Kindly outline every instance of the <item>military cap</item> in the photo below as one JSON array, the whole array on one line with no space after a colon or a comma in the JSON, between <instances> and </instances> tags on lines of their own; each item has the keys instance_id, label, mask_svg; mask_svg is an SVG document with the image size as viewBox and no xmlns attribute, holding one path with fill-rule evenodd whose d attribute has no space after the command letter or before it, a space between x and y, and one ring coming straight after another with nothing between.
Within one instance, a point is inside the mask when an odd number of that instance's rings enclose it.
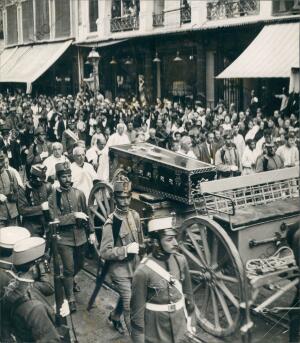
<instances>
[{"instance_id":1,"label":"military cap","mask_svg":"<svg viewBox=\"0 0 300 343\"><path fill-rule=\"evenodd\" d=\"M114 192L123 193L121 192L127 193L131 192L132 188L132 184L131 183L127 177L123 177L122 179L116 180L113 186L113 190Z\"/></svg>"},{"instance_id":2,"label":"military cap","mask_svg":"<svg viewBox=\"0 0 300 343\"><path fill-rule=\"evenodd\" d=\"M16 226L12 226L10 227L4 227L0 229L0 247L2 248L9 249L13 249L14 245L19 241L30 237L30 231L25 228Z\"/></svg>"},{"instance_id":3,"label":"military cap","mask_svg":"<svg viewBox=\"0 0 300 343\"><path fill-rule=\"evenodd\" d=\"M0 131L3 133L7 133L12 129L8 126L6 125L2 125L4 126L1 126Z\"/></svg>"},{"instance_id":4,"label":"military cap","mask_svg":"<svg viewBox=\"0 0 300 343\"><path fill-rule=\"evenodd\" d=\"M46 173L47 167L41 164L36 164L31 167L30 174L38 177L42 179L45 179L46 177Z\"/></svg>"},{"instance_id":5,"label":"military cap","mask_svg":"<svg viewBox=\"0 0 300 343\"><path fill-rule=\"evenodd\" d=\"M38 126L34 133L35 136L43 134L45 134L45 132L43 128L39 126L39 128Z\"/></svg>"},{"instance_id":6,"label":"military cap","mask_svg":"<svg viewBox=\"0 0 300 343\"><path fill-rule=\"evenodd\" d=\"M275 145L273 141L269 142L271 143L265 143L265 147L275 147Z\"/></svg>"},{"instance_id":7,"label":"military cap","mask_svg":"<svg viewBox=\"0 0 300 343\"><path fill-rule=\"evenodd\" d=\"M152 219L148 222L148 231L150 234L153 233L158 233L164 235L173 236L177 236L177 232L175 228L175 216L167 216L169 217L165 217Z\"/></svg>"},{"instance_id":8,"label":"military cap","mask_svg":"<svg viewBox=\"0 0 300 343\"><path fill-rule=\"evenodd\" d=\"M226 134L225 133L223 137L225 138L223 139L232 139L232 134L231 133L227 133Z\"/></svg>"},{"instance_id":9,"label":"military cap","mask_svg":"<svg viewBox=\"0 0 300 343\"><path fill-rule=\"evenodd\" d=\"M69 162L68 161L64 161L66 162L57 163L55 166L56 173L66 173L71 171L71 167Z\"/></svg>"},{"instance_id":10,"label":"military cap","mask_svg":"<svg viewBox=\"0 0 300 343\"><path fill-rule=\"evenodd\" d=\"M29 237L17 242L13 247L12 262L15 266L26 264L26 263L35 261L36 260L43 256L45 252L46 241L42 238L38 237Z\"/></svg>"}]
</instances>

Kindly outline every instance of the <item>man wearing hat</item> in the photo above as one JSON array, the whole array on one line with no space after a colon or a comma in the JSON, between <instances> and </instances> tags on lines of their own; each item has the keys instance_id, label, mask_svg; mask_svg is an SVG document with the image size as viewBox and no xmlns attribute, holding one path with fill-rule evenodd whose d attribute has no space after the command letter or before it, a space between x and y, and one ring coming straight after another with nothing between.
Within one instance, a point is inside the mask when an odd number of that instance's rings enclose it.
<instances>
[{"instance_id":1,"label":"man wearing hat","mask_svg":"<svg viewBox=\"0 0 300 343\"><path fill-rule=\"evenodd\" d=\"M215 164L217 168L218 174L218 178L222 179L223 178L237 176L241 175L242 166L241 165L241 158L235 145L232 141L232 134L228 133L224 135L225 144L218 150L215 155Z\"/></svg>"},{"instance_id":2,"label":"man wearing hat","mask_svg":"<svg viewBox=\"0 0 300 343\"><path fill-rule=\"evenodd\" d=\"M18 203L18 208L19 212L22 217L22 223L26 228L30 230L32 236L38 236L43 237L46 232L46 222L48 219L46 213L49 209L48 203L48 199L52 191L52 187L50 183L46 182L46 167L41 164L37 164L32 166L30 172L29 177L24 189L20 188L19 192Z\"/></svg>"},{"instance_id":3,"label":"man wearing hat","mask_svg":"<svg viewBox=\"0 0 300 343\"><path fill-rule=\"evenodd\" d=\"M272 142L267 142L263 144L263 151L266 151L258 157L256 163L256 172L261 172L279 169L283 168L284 164L283 161L279 155L275 152L276 148L274 142L270 141Z\"/></svg>"},{"instance_id":4,"label":"man wearing hat","mask_svg":"<svg viewBox=\"0 0 300 343\"><path fill-rule=\"evenodd\" d=\"M132 285L131 312L132 338L134 343L151 343L155 342L166 343L176 343L181 341L187 331L196 331L192 325L192 320L194 309L194 303L192 287L188 264L184 256L178 253L178 244L176 239L177 233L174 227L174 218L170 217L149 220L148 228L149 235L152 242L152 252L145 258L144 258L134 274Z\"/></svg>"},{"instance_id":5,"label":"man wearing hat","mask_svg":"<svg viewBox=\"0 0 300 343\"><path fill-rule=\"evenodd\" d=\"M124 333L120 318L123 312L126 326L129 332L131 331L130 322L130 309L131 285L133 274L140 260L139 255L139 247L143 242L143 236L140 221L140 217L136 211L129 209L131 198L131 184L127 178L122 177L114 183L114 198L116 205L114 212L110 214L103 228L100 252L101 257L107 262L109 262L109 268L108 272L112 280L117 286L120 296L119 300L115 309L110 314L109 319L112 323L117 331Z\"/></svg>"},{"instance_id":6,"label":"man wearing hat","mask_svg":"<svg viewBox=\"0 0 300 343\"><path fill-rule=\"evenodd\" d=\"M19 241L14 245L12 257L13 270L4 271L0 271L1 318L1 334L7 333L8 329L19 342L39 342L43 341L50 342L60 342L60 336L55 327L55 317L53 308L44 297L53 294L53 288L49 282L45 273L37 261L43 257L45 250L45 239L37 237L30 237Z\"/></svg>"},{"instance_id":7,"label":"man wearing hat","mask_svg":"<svg viewBox=\"0 0 300 343\"><path fill-rule=\"evenodd\" d=\"M2 150L0 150L0 228L3 227L16 225L18 216L19 215L17 207L18 189L19 188L17 179L16 179L15 175L5 168L5 160L6 156Z\"/></svg>"},{"instance_id":8,"label":"man wearing hat","mask_svg":"<svg viewBox=\"0 0 300 343\"><path fill-rule=\"evenodd\" d=\"M72 187L72 178L70 162L56 163L56 175L60 185L57 189L54 189L49 199L50 218L60 221L58 230L61 239L58 242L58 250L62 260L64 277L63 281L66 295L72 313L76 311L76 306L74 294L74 290L79 292L79 288L74 281L74 277L82 268L84 264L85 250L85 246L88 234L90 243L94 243L95 239L95 235L91 227L88 222L86 199L83 192Z\"/></svg>"},{"instance_id":9,"label":"man wearing hat","mask_svg":"<svg viewBox=\"0 0 300 343\"><path fill-rule=\"evenodd\" d=\"M27 176L30 171L31 166L35 164L41 163L48 157L50 152L50 148L47 143L46 140L46 134L43 128L39 127L35 130L34 135L35 135L34 142L29 148L26 160L27 168Z\"/></svg>"}]
</instances>

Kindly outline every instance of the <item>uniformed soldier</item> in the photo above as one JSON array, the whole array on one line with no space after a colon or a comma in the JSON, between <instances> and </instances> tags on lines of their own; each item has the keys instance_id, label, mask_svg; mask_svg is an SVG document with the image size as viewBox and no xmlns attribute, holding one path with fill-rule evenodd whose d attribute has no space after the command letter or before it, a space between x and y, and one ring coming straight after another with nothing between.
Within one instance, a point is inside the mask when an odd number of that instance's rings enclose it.
<instances>
[{"instance_id":1,"label":"uniformed soldier","mask_svg":"<svg viewBox=\"0 0 300 343\"><path fill-rule=\"evenodd\" d=\"M188 329L193 332L194 329L191 325L191 320L194 309L194 302L190 275L188 265L184 256L178 253L178 244L176 238L177 233L173 226L173 217L163 218L150 220L148 227L149 235L152 241L153 251L147 258L143 259L136 271L133 278L132 288L131 311L132 339L134 343L176 343L181 341Z\"/></svg>"},{"instance_id":2,"label":"uniformed soldier","mask_svg":"<svg viewBox=\"0 0 300 343\"><path fill-rule=\"evenodd\" d=\"M63 132L62 137L63 150L67 153L69 158L72 158L72 153L74 146L75 143L79 141L79 138L78 131L76 128L76 120L73 118L71 118L68 122L68 129L67 129Z\"/></svg>"},{"instance_id":3,"label":"uniformed soldier","mask_svg":"<svg viewBox=\"0 0 300 343\"><path fill-rule=\"evenodd\" d=\"M60 342L60 337L54 325L54 313L53 309L47 301L45 296L53 294L53 289L46 274L41 260L44 254L45 248L45 239L38 237L30 237L19 241L14 245L12 257L13 266L13 270L0 270L1 320L2 330L4 324L8 324L9 330L17 340L19 342Z\"/></svg>"},{"instance_id":4,"label":"uniformed soldier","mask_svg":"<svg viewBox=\"0 0 300 343\"><path fill-rule=\"evenodd\" d=\"M94 243L95 239L95 235L92 229L92 226L88 225L88 220L86 200L82 191L72 187L70 162L56 163L56 174L60 187L54 190L49 199L49 205L50 217L60 222L58 230L60 238L58 242L58 250L62 260L64 277L63 281L67 300L68 300L71 312L76 312L76 306L74 294L74 290L79 292L79 288L74 282L74 277L82 268L84 264L85 250L85 246L88 234L90 243Z\"/></svg>"},{"instance_id":5,"label":"uniformed soldier","mask_svg":"<svg viewBox=\"0 0 300 343\"><path fill-rule=\"evenodd\" d=\"M32 236L38 236L43 237L46 232L46 221L50 219L47 216L47 212L49 209L48 203L48 199L52 191L52 187L50 183L46 182L46 167L41 164L37 164L32 166L30 172L28 181L25 186L25 189L20 188L19 191L18 204L18 208L19 212L22 217L22 224L30 230Z\"/></svg>"},{"instance_id":6,"label":"uniformed soldier","mask_svg":"<svg viewBox=\"0 0 300 343\"><path fill-rule=\"evenodd\" d=\"M107 262L109 262L109 268L108 272L112 280L117 287L120 297L115 310L110 313L109 319L113 324L117 331L124 333L120 318L123 312L126 326L130 333L130 309L131 287L133 274L140 260L139 255L139 245L143 240L140 222L140 217L136 211L129 209L131 198L131 184L126 177L115 182L114 187L114 197L116 205L115 211L109 216L103 228L102 238L100 250L101 257Z\"/></svg>"},{"instance_id":7,"label":"uniformed soldier","mask_svg":"<svg viewBox=\"0 0 300 343\"><path fill-rule=\"evenodd\" d=\"M18 186L18 182L14 174L5 168L5 158L6 156L2 150L0 150L0 228L10 226L16 225L18 216L19 214L17 208Z\"/></svg>"}]
</instances>

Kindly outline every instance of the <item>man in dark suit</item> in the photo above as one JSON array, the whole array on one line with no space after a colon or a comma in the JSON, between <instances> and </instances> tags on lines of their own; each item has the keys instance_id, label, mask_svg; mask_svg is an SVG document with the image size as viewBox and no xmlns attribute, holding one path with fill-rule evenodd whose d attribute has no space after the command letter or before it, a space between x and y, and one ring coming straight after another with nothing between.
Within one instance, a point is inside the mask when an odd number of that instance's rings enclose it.
<instances>
[{"instance_id":1,"label":"man in dark suit","mask_svg":"<svg viewBox=\"0 0 300 343\"><path fill-rule=\"evenodd\" d=\"M206 141L201 144L200 147L200 160L206 163L213 164L215 163L215 156L217 149L217 145L214 141L214 134L213 132L209 132L207 135Z\"/></svg>"}]
</instances>

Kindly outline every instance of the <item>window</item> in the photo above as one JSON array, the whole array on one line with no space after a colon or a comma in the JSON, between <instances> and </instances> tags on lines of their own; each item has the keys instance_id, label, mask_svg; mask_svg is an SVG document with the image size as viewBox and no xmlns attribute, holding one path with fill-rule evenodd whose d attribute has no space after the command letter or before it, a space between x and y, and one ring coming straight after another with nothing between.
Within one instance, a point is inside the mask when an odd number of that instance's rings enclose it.
<instances>
[{"instance_id":1,"label":"window","mask_svg":"<svg viewBox=\"0 0 300 343\"><path fill-rule=\"evenodd\" d=\"M158 0L154 1L154 5L153 22L153 26L163 26L164 24L164 0Z\"/></svg>"},{"instance_id":2,"label":"window","mask_svg":"<svg viewBox=\"0 0 300 343\"><path fill-rule=\"evenodd\" d=\"M50 34L49 13L49 4L48 0L37 0L35 1L36 11L35 15L36 25L36 31L35 36L37 40L43 40L48 39L50 38Z\"/></svg>"},{"instance_id":3,"label":"window","mask_svg":"<svg viewBox=\"0 0 300 343\"><path fill-rule=\"evenodd\" d=\"M70 0L55 0L55 37L58 38L63 37L70 36L71 32L70 10Z\"/></svg>"},{"instance_id":4,"label":"window","mask_svg":"<svg viewBox=\"0 0 300 343\"><path fill-rule=\"evenodd\" d=\"M13 6L8 6L7 9L7 44L9 45L18 43L18 33L17 14L17 8L14 4Z\"/></svg>"},{"instance_id":5,"label":"window","mask_svg":"<svg viewBox=\"0 0 300 343\"><path fill-rule=\"evenodd\" d=\"M22 25L23 37L23 41L26 42L33 40L34 40L34 23L32 19L33 19L33 0L26 0L28 1L22 3Z\"/></svg>"},{"instance_id":6,"label":"window","mask_svg":"<svg viewBox=\"0 0 300 343\"><path fill-rule=\"evenodd\" d=\"M98 18L98 0L89 0L89 22L90 32L96 32L97 30L97 24L96 22Z\"/></svg>"}]
</instances>

